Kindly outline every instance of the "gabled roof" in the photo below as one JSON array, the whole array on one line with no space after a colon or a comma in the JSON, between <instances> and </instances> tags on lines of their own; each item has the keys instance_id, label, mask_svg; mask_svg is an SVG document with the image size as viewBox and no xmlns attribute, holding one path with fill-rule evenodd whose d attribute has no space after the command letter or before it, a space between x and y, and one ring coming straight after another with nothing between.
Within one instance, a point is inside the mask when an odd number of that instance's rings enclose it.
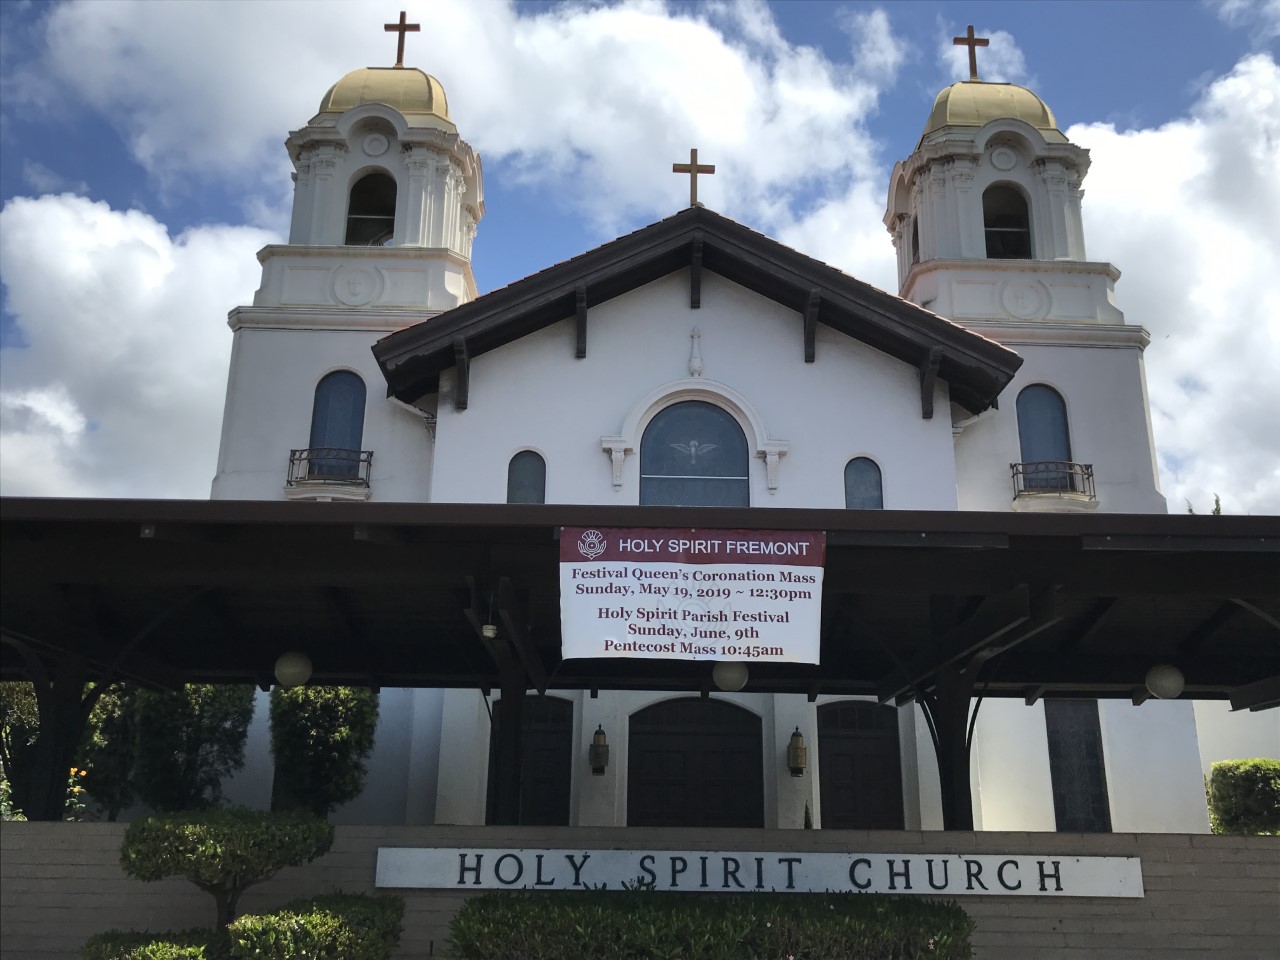
<instances>
[{"instance_id":1,"label":"gabled roof","mask_svg":"<svg viewBox=\"0 0 1280 960\"><path fill-rule=\"evenodd\" d=\"M676 271L692 267L691 303L697 304L700 270L706 269L797 312L805 325L805 354L797 350L796 363L813 358L813 323L822 323L920 369L931 388L933 374L949 383L951 399L975 413L991 407L1023 361L1017 354L938 315L855 278L705 208L695 206L389 336L373 346L373 353L387 380L390 394L408 403L437 390L440 372L568 317L579 317L579 356L584 352L586 310Z\"/></svg>"}]
</instances>

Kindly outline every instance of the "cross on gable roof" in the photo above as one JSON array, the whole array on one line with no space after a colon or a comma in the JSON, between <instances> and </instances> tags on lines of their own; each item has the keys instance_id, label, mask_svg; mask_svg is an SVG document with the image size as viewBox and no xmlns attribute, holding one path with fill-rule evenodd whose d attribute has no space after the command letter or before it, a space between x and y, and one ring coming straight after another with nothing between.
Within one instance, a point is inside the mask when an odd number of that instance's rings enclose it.
<instances>
[{"instance_id":1,"label":"cross on gable roof","mask_svg":"<svg viewBox=\"0 0 1280 960\"><path fill-rule=\"evenodd\" d=\"M949 384L951 399L975 414L992 406L1023 361L1016 353L934 313L866 283L705 208L695 206L393 334L375 344L372 351L388 383L390 394L409 403L438 389L439 373L564 319L578 317L577 356L586 356L588 309L681 269L691 269L691 308L700 306L700 272L705 269L796 311L804 327L804 355L797 354L797 362L814 360L814 327L818 321L921 370L923 416L932 415L932 382L935 375Z\"/></svg>"}]
</instances>

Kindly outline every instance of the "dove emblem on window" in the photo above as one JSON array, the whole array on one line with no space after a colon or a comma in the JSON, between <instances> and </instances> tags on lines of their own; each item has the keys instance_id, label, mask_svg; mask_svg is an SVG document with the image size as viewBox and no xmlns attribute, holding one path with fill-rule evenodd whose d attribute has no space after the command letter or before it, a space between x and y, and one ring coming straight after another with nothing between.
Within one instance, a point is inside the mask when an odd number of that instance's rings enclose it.
<instances>
[{"instance_id":1,"label":"dove emblem on window","mask_svg":"<svg viewBox=\"0 0 1280 960\"><path fill-rule=\"evenodd\" d=\"M678 451L689 455L691 464L696 464L697 457L700 453L704 455L717 448L718 444L700 444L695 440L691 440L687 443L671 443L670 446Z\"/></svg>"}]
</instances>

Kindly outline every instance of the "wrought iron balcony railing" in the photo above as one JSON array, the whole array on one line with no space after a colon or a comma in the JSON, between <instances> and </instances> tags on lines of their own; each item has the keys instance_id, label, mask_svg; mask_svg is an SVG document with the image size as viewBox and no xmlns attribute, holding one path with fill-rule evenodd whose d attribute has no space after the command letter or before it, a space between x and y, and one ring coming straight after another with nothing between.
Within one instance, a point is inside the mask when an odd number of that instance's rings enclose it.
<instances>
[{"instance_id":1,"label":"wrought iron balcony railing","mask_svg":"<svg viewBox=\"0 0 1280 960\"><path fill-rule=\"evenodd\" d=\"M304 485L321 484L368 487L372 452L334 448L307 448L290 450L287 486L292 487Z\"/></svg>"},{"instance_id":2,"label":"wrought iron balcony railing","mask_svg":"<svg viewBox=\"0 0 1280 960\"><path fill-rule=\"evenodd\" d=\"M1096 497L1092 464L1082 464L1069 461L1039 461L1011 464L1015 499L1030 497L1054 496L1093 501Z\"/></svg>"}]
</instances>

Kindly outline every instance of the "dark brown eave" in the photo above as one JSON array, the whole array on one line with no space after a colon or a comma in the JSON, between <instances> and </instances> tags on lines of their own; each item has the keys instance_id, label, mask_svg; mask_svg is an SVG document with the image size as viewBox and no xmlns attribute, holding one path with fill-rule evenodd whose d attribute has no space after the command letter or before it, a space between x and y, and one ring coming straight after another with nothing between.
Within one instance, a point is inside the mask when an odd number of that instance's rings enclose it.
<instances>
[{"instance_id":1,"label":"dark brown eave","mask_svg":"<svg viewBox=\"0 0 1280 960\"><path fill-rule=\"evenodd\" d=\"M456 365L459 348L470 359L694 264L796 311L801 318L816 307L816 320L912 366L927 370L933 357L937 376L949 384L951 399L975 414L992 406L1023 361L1016 353L920 307L859 280L705 208L693 207L478 298L474 301L392 334L375 344L372 351L387 380L389 394L409 403L437 390L440 373ZM806 359L798 349L796 362Z\"/></svg>"}]
</instances>

